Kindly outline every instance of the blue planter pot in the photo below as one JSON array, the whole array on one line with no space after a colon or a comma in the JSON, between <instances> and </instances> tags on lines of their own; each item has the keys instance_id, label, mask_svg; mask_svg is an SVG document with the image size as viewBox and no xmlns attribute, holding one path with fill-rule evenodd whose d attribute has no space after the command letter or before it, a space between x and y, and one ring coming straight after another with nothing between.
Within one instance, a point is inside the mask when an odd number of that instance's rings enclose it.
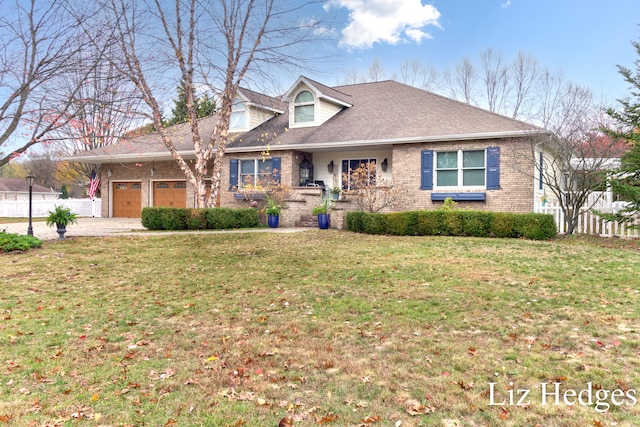
<instances>
[{"instance_id":1,"label":"blue planter pot","mask_svg":"<svg viewBox=\"0 0 640 427\"><path fill-rule=\"evenodd\" d=\"M279 223L279 215L268 214L267 217L268 226L271 228L277 228Z\"/></svg>"},{"instance_id":2,"label":"blue planter pot","mask_svg":"<svg viewBox=\"0 0 640 427\"><path fill-rule=\"evenodd\" d=\"M318 214L318 223L319 229L328 229L330 225L330 215L328 214Z\"/></svg>"}]
</instances>

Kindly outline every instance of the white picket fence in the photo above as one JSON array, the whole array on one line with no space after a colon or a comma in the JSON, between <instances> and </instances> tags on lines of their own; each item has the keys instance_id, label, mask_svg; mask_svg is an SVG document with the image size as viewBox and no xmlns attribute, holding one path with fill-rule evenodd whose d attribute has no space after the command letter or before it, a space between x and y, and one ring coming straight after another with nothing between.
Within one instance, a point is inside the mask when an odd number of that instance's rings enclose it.
<instances>
[{"instance_id":1,"label":"white picket fence","mask_svg":"<svg viewBox=\"0 0 640 427\"><path fill-rule=\"evenodd\" d=\"M573 232L580 234L591 234L603 237L615 237L636 238L640 237L640 228L631 228L632 225L640 226L640 218L636 215L635 222L627 224L622 224L612 221L606 221L594 213L587 209L582 209L576 227ZM559 206L547 206L538 206L537 212L552 215L555 220L559 234L566 234L567 230L567 224L564 213ZM602 212L615 213L619 211L622 207L618 206L604 207L601 205L593 208Z\"/></svg>"},{"instance_id":2,"label":"white picket fence","mask_svg":"<svg viewBox=\"0 0 640 427\"><path fill-rule=\"evenodd\" d=\"M54 210L55 206L63 206L70 209L72 212L84 217L101 217L101 199L98 198L93 200L89 199L69 199L47 200L32 200L32 217L36 218L48 216L48 212ZM29 204L28 200L2 200L0 203L0 217L18 217L27 218L29 213Z\"/></svg>"}]
</instances>

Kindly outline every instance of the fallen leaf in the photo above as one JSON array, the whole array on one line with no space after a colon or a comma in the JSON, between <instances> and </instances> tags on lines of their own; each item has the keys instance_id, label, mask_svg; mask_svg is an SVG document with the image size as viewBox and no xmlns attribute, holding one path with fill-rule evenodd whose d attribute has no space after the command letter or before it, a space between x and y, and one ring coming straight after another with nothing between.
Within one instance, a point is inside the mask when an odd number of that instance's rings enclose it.
<instances>
[{"instance_id":1,"label":"fallen leaf","mask_svg":"<svg viewBox=\"0 0 640 427\"><path fill-rule=\"evenodd\" d=\"M368 424L374 423L379 421L381 420L381 416L377 415L373 415L365 418L361 420L361 423Z\"/></svg>"},{"instance_id":2,"label":"fallen leaf","mask_svg":"<svg viewBox=\"0 0 640 427\"><path fill-rule=\"evenodd\" d=\"M462 381L460 381L455 384L459 385L463 390L469 390L473 388L474 386L473 382L468 383L466 384Z\"/></svg>"},{"instance_id":3,"label":"fallen leaf","mask_svg":"<svg viewBox=\"0 0 640 427\"><path fill-rule=\"evenodd\" d=\"M498 417L503 420L507 420L509 417L509 413L505 408L501 406L499 412Z\"/></svg>"},{"instance_id":4,"label":"fallen leaf","mask_svg":"<svg viewBox=\"0 0 640 427\"><path fill-rule=\"evenodd\" d=\"M420 402L414 399L408 399L405 403L407 413L413 416L432 413L435 409L433 407L421 404Z\"/></svg>"},{"instance_id":5,"label":"fallen leaf","mask_svg":"<svg viewBox=\"0 0 640 427\"><path fill-rule=\"evenodd\" d=\"M323 424L327 424L335 421L340 417L337 415L332 413L332 412L327 415L323 417L314 414L317 424L321 425Z\"/></svg>"},{"instance_id":6,"label":"fallen leaf","mask_svg":"<svg viewBox=\"0 0 640 427\"><path fill-rule=\"evenodd\" d=\"M281 419L278 425L278 427L292 427L293 425L293 420L289 417L285 417Z\"/></svg>"}]
</instances>

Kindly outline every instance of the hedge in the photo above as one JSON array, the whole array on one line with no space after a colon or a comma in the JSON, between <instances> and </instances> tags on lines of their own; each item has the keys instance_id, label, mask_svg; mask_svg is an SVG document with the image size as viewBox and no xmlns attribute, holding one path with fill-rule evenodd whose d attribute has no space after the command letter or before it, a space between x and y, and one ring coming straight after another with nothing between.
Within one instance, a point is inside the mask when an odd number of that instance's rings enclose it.
<instances>
[{"instance_id":1,"label":"hedge","mask_svg":"<svg viewBox=\"0 0 640 427\"><path fill-rule=\"evenodd\" d=\"M144 227L150 230L189 230L250 228L260 226L258 213L255 209L249 208L238 209L222 208L195 209L185 208L153 207L145 207L142 211L141 220Z\"/></svg>"},{"instance_id":2,"label":"hedge","mask_svg":"<svg viewBox=\"0 0 640 427\"><path fill-rule=\"evenodd\" d=\"M9 233L0 232L0 251L4 252L21 251L26 251L30 249L35 248L41 247L43 241L35 237Z\"/></svg>"},{"instance_id":3,"label":"hedge","mask_svg":"<svg viewBox=\"0 0 640 427\"><path fill-rule=\"evenodd\" d=\"M523 214L513 213L466 210L433 210L431 211L411 211L381 214L382 213L351 212L347 213L346 221L348 230L361 233L372 234L403 235L431 235L515 238L522 237L535 240L543 240L555 237L557 233L555 222L551 215L534 213L527 213Z\"/></svg>"}]
</instances>

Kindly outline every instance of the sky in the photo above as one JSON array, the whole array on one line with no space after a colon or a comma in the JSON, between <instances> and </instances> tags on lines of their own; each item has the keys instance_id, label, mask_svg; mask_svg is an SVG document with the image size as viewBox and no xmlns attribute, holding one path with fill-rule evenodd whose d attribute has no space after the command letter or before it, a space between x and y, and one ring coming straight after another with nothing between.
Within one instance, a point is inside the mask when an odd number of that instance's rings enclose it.
<instances>
[{"instance_id":1,"label":"sky","mask_svg":"<svg viewBox=\"0 0 640 427\"><path fill-rule=\"evenodd\" d=\"M630 41L640 41L640 1L636 0L348 0L327 0L313 11L315 20L327 21L324 30L338 39L333 43L322 42L322 50L332 57L333 64L330 71L311 73L310 77L329 85L340 83L348 72L356 68L364 74L376 58L382 66L388 79L398 72L402 62L417 59L423 64L439 71L453 70L456 64L467 58L477 65L483 52L490 48L501 54L504 60L511 62L520 51L535 57L540 65L554 72L560 71L567 80L590 88L597 97L610 104L629 93L629 87L618 73L617 64L632 68L639 58Z\"/></svg>"}]
</instances>

